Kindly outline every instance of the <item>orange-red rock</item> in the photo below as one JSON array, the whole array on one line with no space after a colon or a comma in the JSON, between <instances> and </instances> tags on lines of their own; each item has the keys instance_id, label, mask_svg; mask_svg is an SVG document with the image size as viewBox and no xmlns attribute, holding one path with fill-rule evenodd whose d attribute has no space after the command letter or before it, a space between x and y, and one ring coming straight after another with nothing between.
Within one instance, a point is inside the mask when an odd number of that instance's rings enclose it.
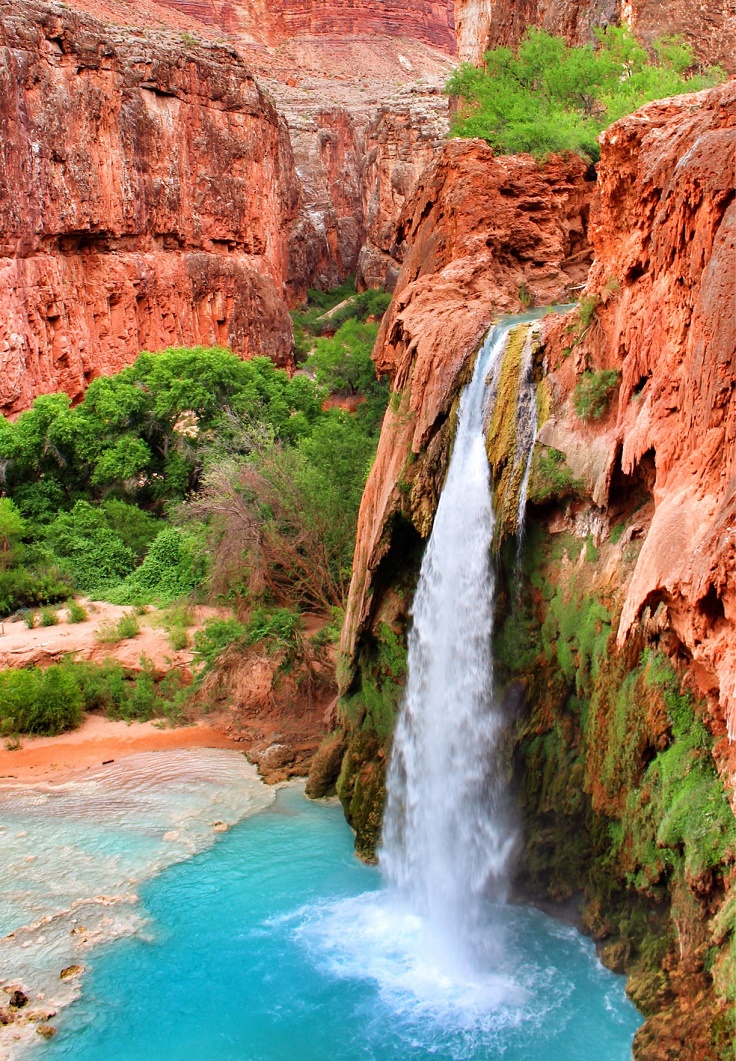
<instances>
[{"instance_id":1,"label":"orange-red rock","mask_svg":"<svg viewBox=\"0 0 736 1061\"><path fill-rule=\"evenodd\" d=\"M286 127L244 66L224 47L182 49L178 40L109 29L89 18L32 1L0 4L0 326L0 409L8 413L24 408L38 392L62 389L77 397L91 376L121 368L143 349L194 343L226 343L244 355L262 353L288 365L292 347L291 325L283 300L302 294L308 278L301 272L300 247L311 242L310 224L299 215L300 195Z\"/></svg>"},{"instance_id":2,"label":"orange-red rock","mask_svg":"<svg viewBox=\"0 0 736 1061\"><path fill-rule=\"evenodd\" d=\"M585 180L586 167L576 156L567 160L553 158L541 166L529 156L499 157L482 141L450 141L421 179L399 226L399 237L408 247L392 303L382 323L374 355L379 372L388 374L394 390L404 393L400 407L388 406L377 454L361 505L353 576L341 649L351 659L358 634L369 615L371 578L387 546L385 533L387 522L400 503L399 479L410 453L420 452L449 411L459 376L498 311L519 311L522 284L539 304L565 299L569 287L577 283L586 272L586 219L593 186Z\"/></svg>"},{"instance_id":3,"label":"orange-red rock","mask_svg":"<svg viewBox=\"0 0 736 1061\"><path fill-rule=\"evenodd\" d=\"M688 0L575 0L455 0L455 17L460 57L479 64L486 49L500 45L516 45L528 25L537 25L554 34L566 36L571 43L582 44L592 40L595 27L626 22L638 37L647 43L667 35L681 35L692 45L698 57L708 64L720 63L732 73L736 68L736 7L732 0L707 0L694 4Z\"/></svg>"},{"instance_id":4,"label":"orange-red rock","mask_svg":"<svg viewBox=\"0 0 736 1061\"><path fill-rule=\"evenodd\" d=\"M712 695L715 732L722 732L727 721L732 738L736 733L736 79L717 89L649 105L612 126L603 136L599 176L600 198L590 230L596 256L586 293L600 302L594 322L572 358L557 373L562 388L569 390L584 366L616 368L622 375L617 407L600 429L585 428L571 413L568 419L569 446L576 436L600 447L606 459L600 465L597 483L591 483L594 499L605 508L613 475L633 476L643 461L653 466L654 516L629 586L619 628L621 643L646 606L666 605L670 625L694 663L701 686ZM570 342L557 326L547 344L561 362L560 348Z\"/></svg>"}]
</instances>

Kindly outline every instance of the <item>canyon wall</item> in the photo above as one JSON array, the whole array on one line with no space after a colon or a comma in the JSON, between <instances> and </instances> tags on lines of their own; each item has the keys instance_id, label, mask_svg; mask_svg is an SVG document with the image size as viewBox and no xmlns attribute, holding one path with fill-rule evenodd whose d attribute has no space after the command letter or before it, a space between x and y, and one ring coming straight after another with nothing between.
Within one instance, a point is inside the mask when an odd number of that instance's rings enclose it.
<instances>
[{"instance_id":1,"label":"canyon wall","mask_svg":"<svg viewBox=\"0 0 736 1061\"><path fill-rule=\"evenodd\" d=\"M696 4L683 0L631 0L581 0L572 4L566 0L456 0L455 9L459 58L478 64L486 50L499 45L514 46L520 39L528 25L537 25L551 33L566 36L570 43L581 44L592 41L594 29L600 26L626 23L645 44L665 35L681 35L692 45L698 58L706 64L721 64L730 72L736 71L736 2L732 0L709 0Z\"/></svg>"},{"instance_id":2,"label":"canyon wall","mask_svg":"<svg viewBox=\"0 0 736 1061\"><path fill-rule=\"evenodd\" d=\"M593 429L580 423L567 406L545 426L543 440L569 453L569 463L587 477L593 500L604 509L622 481L634 481L648 462L654 515L628 589L619 625L618 642L623 643L646 607L666 609L667 621L693 663L699 684L713 706L713 731L736 735L736 415L736 79L718 89L649 105L603 133L600 191L590 230L596 256L585 293L596 307L590 324L568 358L569 338L560 326L551 331L547 354L557 367L549 381L563 395L584 370L614 370L621 378L617 401L605 423ZM584 470L578 456L587 449Z\"/></svg>"},{"instance_id":3,"label":"canyon wall","mask_svg":"<svg viewBox=\"0 0 736 1061\"><path fill-rule=\"evenodd\" d=\"M169 8L203 24L217 27L227 34L246 32L260 42L270 45L277 45L298 35L319 36L383 35L416 39L452 54L455 49L454 16L453 0L374 0L252 0L159 0L159 5Z\"/></svg>"},{"instance_id":4,"label":"canyon wall","mask_svg":"<svg viewBox=\"0 0 736 1061\"><path fill-rule=\"evenodd\" d=\"M195 343L225 343L244 355L264 354L289 365L292 347L291 325L284 301L300 297L306 289L303 258L313 240L309 224L299 213L300 193L286 127L246 69L227 49L198 47L183 53L177 42L108 28L91 19L41 4L0 5L0 120L3 132L0 148L0 364L0 407L7 413L25 407L38 392L62 389L77 397L92 375L119 370L143 349Z\"/></svg>"}]
</instances>

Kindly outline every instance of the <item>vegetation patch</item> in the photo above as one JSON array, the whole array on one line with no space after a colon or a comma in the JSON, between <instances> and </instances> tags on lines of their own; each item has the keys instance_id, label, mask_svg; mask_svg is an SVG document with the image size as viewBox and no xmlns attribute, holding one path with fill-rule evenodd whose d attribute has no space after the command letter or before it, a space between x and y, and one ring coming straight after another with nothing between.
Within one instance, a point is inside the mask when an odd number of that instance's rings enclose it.
<instances>
[{"instance_id":1,"label":"vegetation patch","mask_svg":"<svg viewBox=\"0 0 736 1061\"><path fill-rule=\"evenodd\" d=\"M452 124L452 136L484 138L501 154L529 152L539 159L553 152L574 152L596 161L600 153L597 137L608 125L650 101L705 88L725 80L725 72L717 67L696 73L697 63L691 47L679 38L660 39L652 44L651 54L626 28L610 26L596 31L596 44L570 48L563 39L531 26L516 51L501 46L486 53L481 69L465 63L448 79L447 92L458 98L460 105Z\"/></svg>"},{"instance_id":2,"label":"vegetation patch","mask_svg":"<svg viewBox=\"0 0 736 1061\"><path fill-rule=\"evenodd\" d=\"M618 370L602 370L595 372L585 372L573 393L573 403L576 413L580 419L588 421L602 418L607 412L612 395L618 385L619 375Z\"/></svg>"}]
</instances>

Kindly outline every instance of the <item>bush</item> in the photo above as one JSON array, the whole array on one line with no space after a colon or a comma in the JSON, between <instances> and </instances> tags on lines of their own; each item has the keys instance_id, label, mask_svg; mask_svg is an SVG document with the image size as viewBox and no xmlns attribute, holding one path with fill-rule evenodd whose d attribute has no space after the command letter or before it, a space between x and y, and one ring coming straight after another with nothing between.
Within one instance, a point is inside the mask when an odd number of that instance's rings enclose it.
<instances>
[{"instance_id":1,"label":"bush","mask_svg":"<svg viewBox=\"0 0 736 1061\"><path fill-rule=\"evenodd\" d=\"M245 629L244 640L249 644L260 643L271 652L284 648L292 652L298 645L300 632L304 624L303 620L299 614L289 608L280 608L272 611L259 607L254 610Z\"/></svg>"},{"instance_id":2,"label":"bush","mask_svg":"<svg viewBox=\"0 0 736 1061\"><path fill-rule=\"evenodd\" d=\"M38 571L24 567L17 567L4 571L0 570L0 619L19 610L48 603L61 601L68 597L71 590L71 584L58 569L42 570Z\"/></svg>"},{"instance_id":3,"label":"bush","mask_svg":"<svg viewBox=\"0 0 736 1061\"><path fill-rule=\"evenodd\" d=\"M97 639L102 643L112 644L117 643L122 640L134 638L140 633L140 626L136 617L131 613L127 613L119 618L116 622L104 624L97 630L96 635Z\"/></svg>"},{"instance_id":4,"label":"bush","mask_svg":"<svg viewBox=\"0 0 736 1061\"><path fill-rule=\"evenodd\" d=\"M47 539L57 554L64 559L78 589L91 595L104 596L105 591L125 578L134 569L135 559L133 552L110 528L103 510L84 501L78 501L69 512L61 513L47 529Z\"/></svg>"},{"instance_id":5,"label":"bush","mask_svg":"<svg viewBox=\"0 0 736 1061\"><path fill-rule=\"evenodd\" d=\"M44 608L41 612L41 627L49 627L58 625L59 621L59 618L56 610L51 608Z\"/></svg>"},{"instance_id":6,"label":"bush","mask_svg":"<svg viewBox=\"0 0 736 1061\"><path fill-rule=\"evenodd\" d=\"M452 136L484 138L500 153L530 152L540 158L551 152L575 152L594 160L600 156L596 136L612 122L652 100L698 90L725 80L725 73L718 67L690 76L696 60L691 48L675 37L653 43L654 59L627 28L608 27L597 31L597 46L569 47L562 38L529 27L516 53L502 46L486 53L482 70L465 63L449 79L446 90L461 101L451 127Z\"/></svg>"},{"instance_id":7,"label":"bush","mask_svg":"<svg viewBox=\"0 0 736 1061\"><path fill-rule=\"evenodd\" d=\"M6 734L23 733L43 735L55 735L80 724L83 716L83 697L79 686L70 671L68 665L61 664L52 666L44 671L34 667L20 670L8 670L0 672L0 730Z\"/></svg>"},{"instance_id":8,"label":"bush","mask_svg":"<svg viewBox=\"0 0 736 1061\"><path fill-rule=\"evenodd\" d=\"M70 600L67 604L68 622L74 624L80 623L86 621L88 617L88 614L86 610L81 604L74 600Z\"/></svg>"},{"instance_id":9,"label":"bush","mask_svg":"<svg viewBox=\"0 0 736 1061\"><path fill-rule=\"evenodd\" d=\"M119 603L148 602L168 603L190 594L203 580L206 569L206 563L202 555L195 559L193 542L190 536L175 527L168 527L157 535L142 563L110 597Z\"/></svg>"},{"instance_id":10,"label":"bush","mask_svg":"<svg viewBox=\"0 0 736 1061\"><path fill-rule=\"evenodd\" d=\"M246 633L245 625L234 619L210 619L205 623L203 628L195 633L194 644L194 649L207 666L212 666L223 652L232 644L244 638Z\"/></svg>"},{"instance_id":11,"label":"bush","mask_svg":"<svg viewBox=\"0 0 736 1061\"><path fill-rule=\"evenodd\" d=\"M532 471L528 491L528 500L532 503L540 505L581 493L585 487L584 481L576 478L566 462L565 455L560 451L547 447L537 446L533 455Z\"/></svg>"},{"instance_id":12,"label":"bush","mask_svg":"<svg viewBox=\"0 0 736 1061\"><path fill-rule=\"evenodd\" d=\"M618 384L619 373L615 370L604 370L596 372L586 372L576 387L573 396L573 402L576 413L581 420L599 419L606 413L612 394Z\"/></svg>"}]
</instances>

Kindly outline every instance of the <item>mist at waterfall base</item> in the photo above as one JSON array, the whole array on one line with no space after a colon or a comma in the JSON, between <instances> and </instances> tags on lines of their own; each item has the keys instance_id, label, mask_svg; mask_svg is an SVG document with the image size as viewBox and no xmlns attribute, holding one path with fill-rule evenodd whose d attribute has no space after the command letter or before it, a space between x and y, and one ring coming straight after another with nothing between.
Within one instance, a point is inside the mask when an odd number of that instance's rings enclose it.
<instances>
[{"instance_id":1,"label":"mist at waterfall base","mask_svg":"<svg viewBox=\"0 0 736 1061\"><path fill-rule=\"evenodd\" d=\"M377 868L361 864L354 856L352 835L337 801L315 804L306 800L300 787L280 789L273 804L219 835L207 850L170 867L138 889L143 930L87 953L80 998L53 1021L60 1034L39 1048L39 1055L83 1061L358 1061L441 1059L525 1061L625 1061L640 1018L624 997L623 981L599 965L592 943L570 928L532 909L507 907L504 966L496 974L513 985L514 996L499 1004L483 977L454 978L444 972L442 959L427 946L421 919L394 904Z\"/></svg>"}]
</instances>

